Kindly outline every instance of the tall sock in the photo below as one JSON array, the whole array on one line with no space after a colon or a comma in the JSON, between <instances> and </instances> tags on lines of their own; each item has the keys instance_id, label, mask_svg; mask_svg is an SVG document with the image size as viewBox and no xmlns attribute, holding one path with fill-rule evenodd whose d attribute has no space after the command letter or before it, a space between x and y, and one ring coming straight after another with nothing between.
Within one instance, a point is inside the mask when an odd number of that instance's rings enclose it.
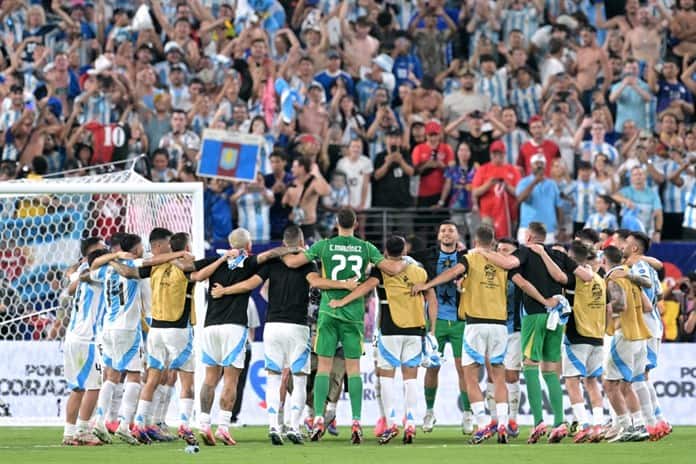
<instances>
[{"instance_id":1,"label":"tall sock","mask_svg":"<svg viewBox=\"0 0 696 464\"><path fill-rule=\"evenodd\" d=\"M74 437L77 433L77 428L75 424L70 424L66 422L64 425L64 432L63 436L66 437Z\"/></svg>"},{"instance_id":2,"label":"tall sock","mask_svg":"<svg viewBox=\"0 0 696 464\"><path fill-rule=\"evenodd\" d=\"M137 409L135 417L135 422L138 427L143 427L152 423L152 406L153 406L151 401L146 401L141 399L138 403Z\"/></svg>"},{"instance_id":3,"label":"tall sock","mask_svg":"<svg viewBox=\"0 0 696 464\"><path fill-rule=\"evenodd\" d=\"M119 429L128 432L130 423L133 421L133 417L137 406L141 386L139 382L126 382L124 386L124 393L123 398L119 412L119 421L120 419Z\"/></svg>"},{"instance_id":4,"label":"tall sock","mask_svg":"<svg viewBox=\"0 0 696 464\"><path fill-rule=\"evenodd\" d=\"M266 402L269 421L269 427L279 429L279 424L278 412L280 405L280 397L281 375L269 373L267 376L266 391Z\"/></svg>"},{"instance_id":5,"label":"tall sock","mask_svg":"<svg viewBox=\"0 0 696 464\"><path fill-rule=\"evenodd\" d=\"M352 415L352 420L360 420L361 418L362 401L363 389L363 385L361 376L359 375L352 375L348 376L348 389L350 398Z\"/></svg>"},{"instance_id":6,"label":"tall sock","mask_svg":"<svg viewBox=\"0 0 696 464\"><path fill-rule=\"evenodd\" d=\"M417 379L409 379L404 381L405 395L406 419L406 425L408 426L415 427L415 412L417 405L419 386Z\"/></svg>"},{"instance_id":7,"label":"tall sock","mask_svg":"<svg viewBox=\"0 0 696 464\"><path fill-rule=\"evenodd\" d=\"M638 412L631 413L631 417L633 425L636 428L640 427L645 425L645 421L643 415L641 411L636 411Z\"/></svg>"},{"instance_id":8,"label":"tall sock","mask_svg":"<svg viewBox=\"0 0 696 464\"><path fill-rule=\"evenodd\" d=\"M112 397L106 409L104 410L106 414L106 419L111 422L118 420L118 414L123 399L124 391L124 383L120 382L115 384L113 383ZM102 385L102 390L104 387Z\"/></svg>"},{"instance_id":9,"label":"tall sock","mask_svg":"<svg viewBox=\"0 0 696 464\"><path fill-rule=\"evenodd\" d=\"M652 403L650 392L648 388L647 382L643 381L633 382L633 389L638 397L642 413L648 426L653 426L656 424L656 420L654 412L655 410Z\"/></svg>"},{"instance_id":10,"label":"tall sock","mask_svg":"<svg viewBox=\"0 0 696 464\"><path fill-rule=\"evenodd\" d=\"M180 416L181 424L187 427L189 426L192 417L194 406L194 398L180 398L179 402L180 406Z\"/></svg>"},{"instance_id":11,"label":"tall sock","mask_svg":"<svg viewBox=\"0 0 696 464\"><path fill-rule=\"evenodd\" d=\"M618 426L624 429L628 429L629 426L630 428L631 422L631 418L629 414L625 414L623 415L617 415L617 422Z\"/></svg>"},{"instance_id":12,"label":"tall sock","mask_svg":"<svg viewBox=\"0 0 696 464\"><path fill-rule=\"evenodd\" d=\"M381 377L380 380L382 391L381 401L383 409L389 425L390 426L396 425L396 412L394 406L394 378L386 377Z\"/></svg>"},{"instance_id":13,"label":"tall sock","mask_svg":"<svg viewBox=\"0 0 696 464\"><path fill-rule=\"evenodd\" d=\"M583 426L589 423L586 409L584 403L577 403L571 405L572 407L573 413L577 422L582 426Z\"/></svg>"},{"instance_id":14,"label":"tall sock","mask_svg":"<svg viewBox=\"0 0 696 464\"><path fill-rule=\"evenodd\" d=\"M156 424L160 424L165 423L171 400L174 395L175 391L175 387L171 386L163 386L163 392L160 401L159 407L155 414L152 421Z\"/></svg>"},{"instance_id":15,"label":"tall sock","mask_svg":"<svg viewBox=\"0 0 696 464\"><path fill-rule=\"evenodd\" d=\"M656 391L652 382L646 382L651 397L651 401L654 408L654 414L658 421L667 421L663 414L661 408L658 397L657 396Z\"/></svg>"},{"instance_id":16,"label":"tall sock","mask_svg":"<svg viewBox=\"0 0 696 464\"><path fill-rule=\"evenodd\" d=\"M509 409L507 403L496 403L496 414L500 425L505 425L508 423L509 415Z\"/></svg>"},{"instance_id":17,"label":"tall sock","mask_svg":"<svg viewBox=\"0 0 696 464\"><path fill-rule=\"evenodd\" d=\"M88 420L83 420L78 417L76 425L77 432L78 434L87 433L91 431L91 428Z\"/></svg>"},{"instance_id":18,"label":"tall sock","mask_svg":"<svg viewBox=\"0 0 696 464\"><path fill-rule=\"evenodd\" d=\"M315 413L317 417L323 417L324 415L325 402L329 391L329 373L317 373L315 377L314 386L314 403Z\"/></svg>"},{"instance_id":19,"label":"tall sock","mask_svg":"<svg viewBox=\"0 0 696 464\"><path fill-rule=\"evenodd\" d=\"M486 407L490 414L492 422L497 422L498 418L497 419L495 396L495 388L494 384L489 381L486 386L485 399Z\"/></svg>"},{"instance_id":20,"label":"tall sock","mask_svg":"<svg viewBox=\"0 0 696 464\"><path fill-rule=\"evenodd\" d=\"M459 399L459 403L462 411L471 411L471 405L469 400L468 393L465 391L460 391Z\"/></svg>"},{"instance_id":21,"label":"tall sock","mask_svg":"<svg viewBox=\"0 0 696 464\"><path fill-rule=\"evenodd\" d=\"M485 412L485 404L482 400L478 402L475 402L471 404L473 414L477 423L479 430L481 430L487 426L488 421Z\"/></svg>"},{"instance_id":22,"label":"tall sock","mask_svg":"<svg viewBox=\"0 0 696 464\"><path fill-rule=\"evenodd\" d=\"M106 416L110 409L114 394L115 384L108 380L103 383L99 393L97 405L96 412L98 420L102 421L106 419Z\"/></svg>"},{"instance_id":23,"label":"tall sock","mask_svg":"<svg viewBox=\"0 0 696 464\"><path fill-rule=\"evenodd\" d=\"M602 407L593 407L592 410L593 421L592 421L594 426L602 426L604 422L604 408Z\"/></svg>"},{"instance_id":24,"label":"tall sock","mask_svg":"<svg viewBox=\"0 0 696 464\"><path fill-rule=\"evenodd\" d=\"M210 426L211 422L211 420L210 413L205 413L201 412L199 416L199 422L200 428L204 428Z\"/></svg>"},{"instance_id":25,"label":"tall sock","mask_svg":"<svg viewBox=\"0 0 696 464\"><path fill-rule=\"evenodd\" d=\"M325 418L327 422L328 423L334 420L335 420L336 414L337 403L335 402L331 402L327 401L325 409Z\"/></svg>"},{"instance_id":26,"label":"tall sock","mask_svg":"<svg viewBox=\"0 0 696 464\"><path fill-rule=\"evenodd\" d=\"M539 372L539 368L536 364L535 366L525 366L523 369L524 376L526 381L526 386L528 399L533 417L535 426L543 421L542 398L542 393Z\"/></svg>"},{"instance_id":27,"label":"tall sock","mask_svg":"<svg viewBox=\"0 0 696 464\"><path fill-rule=\"evenodd\" d=\"M382 376L376 376L375 383L375 397L378 408L378 418L386 417L387 414L384 407L382 399Z\"/></svg>"},{"instance_id":28,"label":"tall sock","mask_svg":"<svg viewBox=\"0 0 696 464\"><path fill-rule=\"evenodd\" d=\"M518 414L519 409L520 395L520 385L518 381L514 383L506 383L508 393L509 415L509 419L516 422Z\"/></svg>"},{"instance_id":29,"label":"tall sock","mask_svg":"<svg viewBox=\"0 0 696 464\"><path fill-rule=\"evenodd\" d=\"M560 382L560 378L556 372L543 372L542 375L547 386L551 405L554 416L554 427L560 426L564 421L563 398L562 388Z\"/></svg>"},{"instance_id":30,"label":"tall sock","mask_svg":"<svg viewBox=\"0 0 696 464\"><path fill-rule=\"evenodd\" d=\"M306 400L306 390L307 376L303 375L293 375L293 390L291 398L291 405L290 424L294 430L299 430L302 414Z\"/></svg>"},{"instance_id":31,"label":"tall sock","mask_svg":"<svg viewBox=\"0 0 696 464\"><path fill-rule=\"evenodd\" d=\"M425 387L424 390L426 404L426 408L431 411L434 407L437 391L437 387Z\"/></svg>"},{"instance_id":32,"label":"tall sock","mask_svg":"<svg viewBox=\"0 0 696 464\"><path fill-rule=\"evenodd\" d=\"M218 429L220 429L224 431L228 430L231 422L232 412L230 411L220 410L218 414Z\"/></svg>"},{"instance_id":33,"label":"tall sock","mask_svg":"<svg viewBox=\"0 0 696 464\"><path fill-rule=\"evenodd\" d=\"M161 408L162 403L165 399L166 393L166 385L158 385L155 389L153 393L152 400L152 412L153 420L156 424L157 419L159 419L159 415Z\"/></svg>"}]
</instances>

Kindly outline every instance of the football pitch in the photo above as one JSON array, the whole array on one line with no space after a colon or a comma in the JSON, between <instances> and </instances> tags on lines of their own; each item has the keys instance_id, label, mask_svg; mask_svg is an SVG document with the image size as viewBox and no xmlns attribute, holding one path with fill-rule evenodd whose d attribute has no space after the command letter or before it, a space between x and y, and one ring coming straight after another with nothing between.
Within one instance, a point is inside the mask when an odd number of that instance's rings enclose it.
<instances>
[{"instance_id":1,"label":"football pitch","mask_svg":"<svg viewBox=\"0 0 696 464\"><path fill-rule=\"evenodd\" d=\"M238 443L236 447L202 447L198 454L185 454L183 441L134 447L115 439L114 444L98 447L61 447L62 428L50 427L35 428L3 427L0 431L0 463L12 464L25 463L156 464L241 462L246 464L323 462L373 464L397 463L402 464L473 462L483 464L511 463L598 464L605 463L656 464L661 463L676 464L696 462L694 451L696 427L676 427L670 436L658 442L627 443L573 444L571 439L565 439L561 444L551 445L544 443L526 445L529 428L522 428L521 436L507 445L498 445L493 439L480 445L469 445L459 429L454 427L440 427L428 435L419 432L413 445L403 446L400 435L387 445L380 446L372 436L372 427L365 429L366 438L361 446L349 444L349 429L341 428L339 437L326 436L320 443L307 443L301 446L289 443L275 448L269 443L266 427L248 427L234 430L233 434Z\"/></svg>"}]
</instances>

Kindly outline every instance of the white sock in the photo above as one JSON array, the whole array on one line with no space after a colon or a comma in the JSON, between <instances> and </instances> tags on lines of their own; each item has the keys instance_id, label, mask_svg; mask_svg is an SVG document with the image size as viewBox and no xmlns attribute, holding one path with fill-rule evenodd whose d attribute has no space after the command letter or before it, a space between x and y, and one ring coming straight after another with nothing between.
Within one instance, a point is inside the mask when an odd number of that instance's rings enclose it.
<instances>
[{"instance_id":1,"label":"white sock","mask_svg":"<svg viewBox=\"0 0 696 464\"><path fill-rule=\"evenodd\" d=\"M194 398L180 398L180 416L181 424L188 427L193 413L194 405Z\"/></svg>"},{"instance_id":2,"label":"white sock","mask_svg":"<svg viewBox=\"0 0 696 464\"><path fill-rule=\"evenodd\" d=\"M382 396L382 386L381 382L382 376L376 376L375 385L375 397L378 409L378 418L382 418L386 417L386 413L384 409L381 394Z\"/></svg>"},{"instance_id":3,"label":"white sock","mask_svg":"<svg viewBox=\"0 0 696 464\"><path fill-rule=\"evenodd\" d=\"M495 399L495 386L492 382L488 382L486 388L485 396L485 400L486 406L491 416L491 421L497 421L498 420L496 412L497 411Z\"/></svg>"},{"instance_id":4,"label":"white sock","mask_svg":"<svg viewBox=\"0 0 696 464\"><path fill-rule=\"evenodd\" d=\"M173 386L163 386L163 388L158 408L154 410L153 419L153 423L157 424L161 424L166 422L166 418L171 400L174 395L175 389Z\"/></svg>"},{"instance_id":5,"label":"white sock","mask_svg":"<svg viewBox=\"0 0 696 464\"><path fill-rule=\"evenodd\" d=\"M631 418L629 414L625 414L623 415L617 416L617 419L616 424L618 424L618 426L623 428L626 429L631 425Z\"/></svg>"},{"instance_id":6,"label":"white sock","mask_svg":"<svg viewBox=\"0 0 696 464\"><path fill-rule=\"evenodd\" d=\"M106 419L106 415L109 411L112 403L115 387L114 383L108 380L103 383L99 393L97 405L96 412L98 419L102 421Z\"/></svg>"},{"instance_id":7,"label":"white sock","mask_svg":"<svg viewBox=\"0 0 696 464\"><path fill-rule=\"evenodd\" d=\"M658 421L667 421L663 414L661 408L653 382L646 382L651 397L651 401L654 408L654 414Z\"/></svg>"},{"instance_id":8,"label":"white sock","mask_svg":"<svg viewBox=\"0 0 696 464\"><path fill-rule=\"evenodd\" d=\"M104 411L107 413L107 419L111 422L118 420L118 414L123 399L124 391L124 382L120 382L116 384L112 383L114 386L112 391L113 395L110 403ZM102 390L104 387L102 385Z\"/></svg>"},{"instance_id":9,"label":"white sock","mask_svg":"<svg viewBox=\"0 0 696 464\"><path fill-rule=\"evenodd\" d=\"M645 420L649 426L653 426L656 424L656 420L654 412L655 410L652 403L650 392L648 388L647 382L643 381L633 382L633 388L638 397L641 408L642 414L644 416Z\"/></svg>"},{"instance_id":10,"label":"white sock","mask_svg":"<svg viewBox=\"0 0 696 464\"><path fill-rule=\"evenodd\" d=\"M78 434L87 433L91 431L90 425L88 420L83 420L78 417L76 425Z\"/></svg>"},{"instance_id":11,"label":"white sock","mask_svg":"<svg viewBox=\"0 0 696 464\"><path fill-rule=\"evenodd\" d=\"M303 375L293 375L293 390L291 398L291 404L290 425L293 430L298 430L302 419L302 414L306 401L306 390L307 376ZM312 417L313 415L313 409L312 412Z\"/></svg>"},{"instance_id":12,"label":"white sock","mask_svg":"<svg viewBox=\"0 0 696 464\"><path fill-rule=\"evenodd\" d=\"M162 400L164 395L164 391L159 384L155 389L151 401L151 405L152 403L151 410L152 421L153 423L159 412Z\"/></svg>"},{"instance_id":13,"label":"white sock","mask_svg":"<svg viewBox=\"0 0 696 464\"><path fill-rule=\"evenodd\" d=\"M575 419L580 425L580 426L584 426L589 423L587 412L584 403L577 403L571 405Z\"/></svg>"},{"instance_id":14,"label":"white sock","mask_svg":"<svg viewBox=\"0 0 696 464\"><path fill-rule=\"evenodd\" d=\"M633 424L634 427L637 428L645 425L645 423L642 412L638 411L633 413L632 412L631 416Z\"/></svg>"},{"instance_id":15,"label":"white sock","mask_svg":"<svg viewBox=\"0 0 696 464\"><path fill-rule=\"evenodd\" d=\"M604 422L604 408L602 407L593 407L592 409L593 421L593 425L598 426L602 426Z\"/></svg>"},{"instance_id":16,"label":"white sock","mask_svg":"<svg viewBox=\"0 0 696 464\"><path fill-rule=\"evenodd\" d=\"M123 431L128 431L130 423L132 422L137 405L141 386L139 382L126 382L124 386L124 393L123 398L119 412L119 421L120 419L119 429Z\"/></svg>"},{"instance_id":17,"label":"white sock","mask_svg":"<svg viewBox=\"0 0 696 464\"><path fill-rule=\"evenodd\" d=\"M64 423L64 437L72 437L76 435L77 429L75 424Z\"/></svg>"},{"instance_id":18,"label":"white sock","mask_svg":"<svg viewBox=\"0 0 696 464\"><path fill-rule=\"evenodd\" d=\"M135 422L138 427L143 427L152 424L152 410L153 402L144 400L141 399L138 403L135 418Z\"/></svg>"},{"instance_id":19,"label":"white sock","mask_svg":"<svg viewBox=\"0 0 696 464\"><path fill-rule=\"evenodd\" d=\"M405 395L406 419L406 423L407 427L415 427L415 413L417 405L419 393L422 392L422 387L419 386L417 379L409 379L404 381Z\"/></svg>"},{"instance_id":20,"label":"white sock","mask_svg":"<svg viewBox=\"0 0 696 464\"><path fill-rule=\"evenodd\" d=\"M380 377L381 387L381 398L382 408L386 416L389 427L395 425L397 421L396 416L396 412L394 406L394 378L386 377Z\"/></svg>"},{"instance_id":21,"label":"white sock","mask_svg":"<svg viewBox=\"0 0 696 464\"><path fill-rule=\"evenodd\" d=\"M211 420L210 414L201 412L199 416L199 424L201 429L210 426Z\"/></svg>"},{"instance_id":22,"label":"white sock","mask_svg":"<svg viewBox=\"0 0 696 464\"><path fill-rule=\"evenodd\" d=\"M509 411L509 420L516 421L518 415L520 399L520 385L518 381L514 383L507 383Z\"/></svg>"},{"instance_id":23,"label":"white sock","mask_svg":"<svg viewBox=\"0 0 696 464\"><path fill-rule=\"evenodd\" d=\"M266 399L267 411L269 422L269 426L278 430L279 426L278 412L280 405L280 397L281 375L269 372L267 376L266 389Z\"/></svg>"},{"instance_id":24,"label":"white sock","mask_svg":"<svg viewBox=\"0 0 696 464\"><path fill-rule=\"evenodd\" d=\"M509 412L507 403L497 403L496 406L496 414L499 421L499 424L504 425L508 423L508 418Z\"/></svg>"},{"instance_id":25,"label":"white sock","mask_svg":"<svg viewBox=\"0 0 696 464\"><path fill-rule=\"evenodd\" d=\"M221 429L226 430L229 428L231 421L232 412L230 411L220 410L218 414L218 429Z\"/></svg>"},{"instance_id":26,"label":"white sock","mask_svg":"<svg viewBox=\"0 0 696 464\"><path fill-rule=\"evenodd\" d=\"M337 406L337 402L327 402L325 409L325 415L324 413L325 418L329 417L333 417L335 420L335 415Z\"/></svg>"},{"instance_id":27,"label":"white sock","mask_svg":"<svg viewBox=\"0 0 696 464\"><path fill-rule=\"evenodd\" d=\"M483 401L480 401L475 403L471 403L472 411L475 417L478 426L480 430L486 427L488 422L485 412L485 405Z\"/></svg>"}]
</instances>

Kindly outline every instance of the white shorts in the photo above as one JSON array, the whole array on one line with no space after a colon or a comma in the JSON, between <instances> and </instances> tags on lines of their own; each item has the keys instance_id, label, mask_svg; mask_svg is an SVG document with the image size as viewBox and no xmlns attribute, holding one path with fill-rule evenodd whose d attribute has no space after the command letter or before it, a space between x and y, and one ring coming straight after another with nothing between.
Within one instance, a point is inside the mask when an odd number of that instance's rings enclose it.
<instances>
[{"instance_id":1,"label":"white shorts","mask_svg":"<svg viewBox=\"0 0 696 464\"><path fill-rule=\"evenodd\" d=\"M128 371L131 372L141 372L143 369L143 359L142 334L140 330L106 329L102 332L101 343L101 353L103 364L108 367L120 372Z\"/></svg>"},{"instance_id":2,"label":"white shorts","mask_svg":"<svg viewBox=\"0 0 696 464\"><path fill-rule=\"evenodd\" d=\"M504 361L505 370L516 371L521 371L522 369L521 337L521 332L517 331L518 332L508 333L507 346Z\"/></svg>"},{"instance_id":3,"label":"white shorts","mask_svg":"<svg viewBox=\"0 0 696 464\"><path fill-rule=\"evenodd\" d=\"M422 344L423 337L418 335L383 335L379 334L377 345L378 354L377 359L377 367L390 370L400 367L418 367L421 362L423 345Z\"/></svg>"},{"instance_id":4,"label":"white shorts","mask_svg":"<svg viewBox=\"0 0 696 464\"><path fill-rule=\"evenodd\" d=\"M660 337L652 337L647 340L647 361L646 370L651 370L657 367L658 363L658 359L662 342Z\"/></svg>"},{"instance_id":5,"label":"white shorts","mask_svg":"<svg viewBox=\"0 0 696 464\"><path fill-rule=\"evenodd\" d=\"M97 349L95 343L66 340L63 345L64 367L64 373L68 386L72 390L95 390L100 388L101 384L101 369L99 356L97 354Z\"/></svg>"},{"instance_id":6,"label":"white shorts","mask_svg":"<svg viewBox=\"0 0 696 464\"><path fill-rule=\"evenodd\" d=\"M503 364L506 353L507 346L508 332L507 326L503 324L467 323L464 332L464 337L462 353L462 366L467 366L473 364L484 365L487 358L493 366Z\"/></svg>"},{"instance_id":7,"label":"white shorts","mask_svg":"<svg viewBox=\"0 0 696 464\"><path fill-rule=\"evenodd\" d=\"M195 363L193 353L193 331L191 327L187 328L155 328L150 328L146 343L147 353L147 366L154 369L161 370L168 368L189 372L193 372Z\"/></svg>"},{"instance_id":8,"label":"white shorts","mask_svg":"<svg viewBox=\"0 0 696 464\"><path fill-rule=\"evenodd\" d=\"M271 371L280 373L285 368L289 368L293 374L303 373L308 374L310 370L310 331L308 326L299 324L276 322L269 322L264 326L263 343L266 369Z\"/></svg>"},{"instance_id":9,"label":"white shorts","mask_svg":"<svg viewBox=\"0 0 696 464\"><path fill-rule=\"evenodd\" d=\"M202 339L202 361L205 365L210 366L234 367L243 370L246 350L247 332L247 328L243 326L235 324L223 324L204 327Z\"/></svg>"},{"instance_id":10,"label":"white shorts","mask_svg":"<svg viewBox=\"0 0 696 464\"><path fill-rule=\"evenodd\" d=\"M605 379L610 380L622 380L627 382L631 382L643 375L647 364L647 355L646 340L629 341L625 339L619 330L614 334L607 358L605 359L604 374Z\"/></svg>"},{"instance_id":11,"label":"white shorts","mask_svg":"<svg viewBox=\"0 0 696 464\"><path fill-rule=\"evenodd\" d=\"M601 377L603 370L602 366L604 357L603 346L595 346L587 344L568 344L564 343L562 351L562 377L580 377L584 378L593 377Z\"/></svg>"}]
</instances>

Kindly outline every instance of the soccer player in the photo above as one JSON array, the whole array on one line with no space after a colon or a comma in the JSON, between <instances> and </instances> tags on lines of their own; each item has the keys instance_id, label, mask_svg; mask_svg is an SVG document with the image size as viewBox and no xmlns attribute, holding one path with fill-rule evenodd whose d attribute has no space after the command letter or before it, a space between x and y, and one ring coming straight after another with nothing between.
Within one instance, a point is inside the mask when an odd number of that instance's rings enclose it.
<instances>
[{"instance_id":1,"label":"soccer player","mask_svg":"<svg viewBox=\"0 0 696 464\"><path fill-rule=\"evenodd\" d=\"M451 281L446 281L434 288L438 302L438 315L435 329L435 333L440 353L444 352L446 344L450 344L452 351L459 381L459 406L463 412L462 427L463 433L468 434L473 433L473 422L461 360L465 322L459 318L457 309L460 296L455 283ZM429 276L436 276L455 266L459 261L464 252L458 250L459 236L456 224L451 221L443 221L438 227L438 247L423 250L411 253L412 257L423 264ZM439 367L431 367L426 370L424 385L426 404L426 411L422 428L425 433L432 432L436 419L434 412L434 407L438 386Z\"/></svg>"},{"instance_id":2,"label":"soccer player","mask_svg":"<svg viewBox=\"0 0 696 464\"><path fill-rule=\"evenodd\" d=\"M643 301L644 295L639 286L628 278L629 270L623 263L623 256L620 250L612 245L604 249L603 255L609 270L606 277L612 310L612 322L608 327L608 333L613 336L611 344L610 354L605 361L604 374L606 394L617 416L617 421L612 430L608 431L605 437L609 442L643 440L649 437L645 425L639 400L631 384L644 373L647 362L647 341L651 336L642 314L645 306L649 309L650 301Z\"/></svg>"},{"instance_id":3,"label":"soccer player","mask_svg":"<svg viewBox=\"0 0 696 464\"><path fill-rule=\"evenodd\" d=\"M249 292L212 298L212 290L217 284L228 286L245 280L257 273L258 265L269 259L280 256L296 249L278 248L270 250L257 256L249 256L252 244L249 232L241 227L231 232L228 238L231 249L219 258L197 260L192 264L196 271L191 274L191 280L198 282L209 280L208 301L202 339L202 359L206 367L205 378L200 395L201 408L200 421L200 436L206 445L215 446L217 437L226 445L236 444L229 432L232 410L236 397L237 382L244 364L247 336ZM215 390L222 377L223 387L220 399L220 409L217 429L214 436L210 425L210 413L215 394Z\"/></svg>"},{"instance_id":4,"label":"soccer player","mask_svg":"<svg viewBox=\"0 0 696 464\"><path fill-rule=\"evenodd\" d=\"M99 394L95 434L105 435L104 414L111 402L114 386L120 379L121 373L126 372L123 400L119 412L119 425L115 434L122 440L135 446L140 443L131 435L129 427L134 415L140 390L140 376L143 368L142 349L141 317L143 312L140 281L133 279L129 279L119 275L115 267L108 263L119 258L124 265L135 266L132 257L141 258L143 254L143 246L139 236L132 234L123 234L120 243L121 252L111 253L97 257L90 265L90 278L102 284L102 293L106 306L101 339L103 364L107 367L106 379Z\"/></svg>"},{"instance_id":5,"label":"soccer player","mask_svg":"<svg viewBox=\"0 0 696 464\"><path fill-rule=\"evenodd\" d=\"M363 298L359 298L347 305L336 310L329 307L329 302L334 299L339 299L346 295L347 290L328 290L322 292L315 345L315 351L318 357L318 363L314 386L314 405L317 416L314 422L311 437L312 441L318 441L325 432L324 417L324 405L329 389L329 377L335 352L339 342L343 345L352 415L351 442L357 444L362 442L362 429L360 423L362 403L362 379L360 373L360 359L362 352L365 307ZM405 266L404 262L393 260L386 261L373 244L354 237L354 230L357 225L355 212L349 208L342 208L337 213L338 236L314 243L307 251L301 254L286 256L283 261L290 267L299 267L316 259L321 259L323 276L332 280L346 280L356 278L359 283L367 279L366 271L369 264L376 265L379 269L391 274L399 273Z\"/></svg>"},{"instance_id":6,"label":"soccer player","mask_svg":"<svg viewBox=\"0 0 696 464\"><path fill-rule=\"evenodd\" d=\"M99 256L108 252L102 240L97 237L91 237L82 241L81 246L82 261L75 272L70 277L69 294L73 295L71 309L70 321L66 329L65 341L63 346L65 373L66 380L71 391L66 407L66 419L62 444L66 446L91 445L101 445L102 441L90 431L89 421L97 401L101 382L101 368L95 345L97 323L104 311L104 302L101 297L102 287L97 283L89 280L89 262ZM102 442L111 443L108 432Z\"/></svg>"},{"instance_id":7,"label":"soccer player","mask_svg":"<svg viewBox=\"0 0 696 464\"><path fill-rule=\"evenodd\" d=\"M385 444L398 435L397 415L393 402L395 369L401 368L405 394L404 416L406 421L403 440L404 444L412 444L416 433L414 418L418 395L417 371L421 362L422 350L422 340L426 330L426 321L424 315L424 304L427 299L430 324L430 336L434 338L437 314L437 299L433 289L426 290L425 301L420 292L412 296L411 291L414 285L427 282L427 272L416 264L408 264L402 273L391 276L373 267L370 278L348 295L338 300L333 300L328 304L332 308L340 308L365 295L376 287L380 303L377 365L380 371L381 399L388 423L386 429L379 438L379 444ZM388 238L386 245L386 259L400 262L404 256L405 240L400 235Z\"/></svg>"},{"instance_id":8,"label":"soccer player","mask_svg":"<svg viewBox=\"0 0 696 464\"><path fill-rule=\"evenodd\" d=\"M566 296L572 308L572 313L567 322L562 355L562 373L575 418L580 427L574 437L574 443L581 443L588 440L594 442L600 441L604 417L603 399L599 384L599 378L602 374L603 350L603 337L605 332L607 316L607 298L605 281L594 270L592 280L588 282L578 279L573 275L568 275ZM594 252L577 239L572 243L569 251L570 257L582 266L588 265L594 258ZM592 426L588 417L583 394L580 385L581 381L587 391L592 409Z\"/></svg>"},{"instance_id":9,"label":"soccer player","mask_svg":"<svg viewBox=\"0 0 696 464\"><path fill-rule=\"evenodd\" d=\"M425 284L413 286L414 291L426 290L464 275L462 282L462 293L458 310L458 317L466 320L461 363L464 367L465 379L473 413L479 428L471 439L471 443L478 444L491 437L497 430L499 443L507 443L508 404L503 362L507 343L507 306L506 302L507 286L507 271L496 264L500 255L493 251L494 233L489 226L481 226L476 230L474 241L476 248L466 255L462 256L457 264ZM490 372L495 390L496 411L498 418L501 422L500 426L489 424L485 412L484 397L478 382L480 367L485 366L487 359L491 365ZM485 254L480 252L486 250Z\"/></svg>"},{"instance_id":10,"label":"soccer player","mask_svg":"<svg viewBox=\"0 0 696 464\"><path fill-rule=\"evenodd\" d=\"M268 280L268 302L264 332L264 351L267 374L266 400L269 417L269 436L273 445L283 445L279 416L282 376L283 369L290 368L292 375L291 413L287 415L287 439L296 444L302 444L303 439L299 429L302 413L306 399L307 375L310 369L310 333L307 322L310 288L353 290L357 284L355 280L341 281L333 281L319 277L316 265L312 262L295 269L290 268L281 260L273 260L260 267L255 275L243 281L227 287L216 284L211 291L213 298L250 292ZM283 234L283 245L289 248L304 249L304 240L301 228L292 224L286 228Z\"/></svg>"}]
</instances>

